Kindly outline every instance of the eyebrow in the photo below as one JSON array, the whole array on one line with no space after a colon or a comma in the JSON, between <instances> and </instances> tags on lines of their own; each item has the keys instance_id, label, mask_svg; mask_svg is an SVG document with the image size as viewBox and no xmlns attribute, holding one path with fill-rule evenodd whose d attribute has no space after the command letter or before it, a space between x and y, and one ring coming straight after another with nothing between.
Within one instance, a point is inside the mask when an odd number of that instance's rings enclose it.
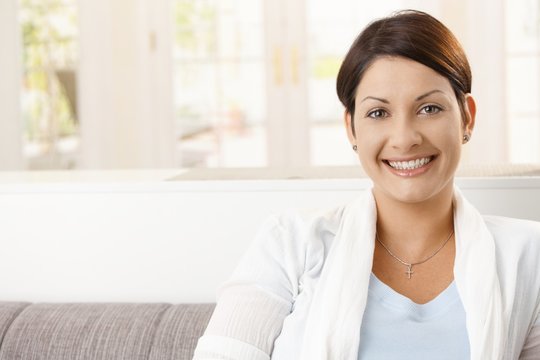
<instances>
[{"instance_id":1,"label":"eyebrow","mask_svg":"<svg viewBox=\"0 0 540 360\"><path fill-rule=\"evenodd\" d=\"M435 89L419 96L414 100L416 101L420 101L425 98L433 94L434 93L441 93L444 95L445 95L443 91L436 89ZM382 102L386 104L389 104L389 101L383 98L381 98L370 96L368 96L361 100L361 102L362 102L368 99L371 99Z\"/></svg>"},{"instance_id":2,"label":"eyebrow","mask_svg":"<svg viewBox=\"0 0 540 360\"><path fill-rule=\"evenodd\" d=\"M439 93L437 92L444 94L442 95L446 95L443 91L436 89L431 91L430 91L422 95L421 95L415 99L415 101L419 101L425 98L434 93Z\"/></svg>"}]
</instances>

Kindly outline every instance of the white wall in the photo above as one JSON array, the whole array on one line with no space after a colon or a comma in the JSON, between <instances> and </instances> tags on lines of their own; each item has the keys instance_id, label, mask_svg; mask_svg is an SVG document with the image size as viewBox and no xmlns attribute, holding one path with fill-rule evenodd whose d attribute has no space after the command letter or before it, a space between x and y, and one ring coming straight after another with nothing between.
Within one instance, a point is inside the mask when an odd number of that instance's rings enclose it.
<instances>
[{"instance_id":1,"label":"white wall","mask_svg":"<svg viewBox=\"0 0 540 360\"><path fill-rule=\"evenodd\" d=\"M369 187L369 180L337 180L172 181L47 183L29 184L0 184L0 217L3 221L0 241L0 300L57 301L93 301L214 302L217 286L227 278L253 238L260 224L269 214L289 208L325 209L348 201ZM458 183L466 195L482 212L540 220L540 178L525 178L459 179Z\"/></svg>"}]
</instances>

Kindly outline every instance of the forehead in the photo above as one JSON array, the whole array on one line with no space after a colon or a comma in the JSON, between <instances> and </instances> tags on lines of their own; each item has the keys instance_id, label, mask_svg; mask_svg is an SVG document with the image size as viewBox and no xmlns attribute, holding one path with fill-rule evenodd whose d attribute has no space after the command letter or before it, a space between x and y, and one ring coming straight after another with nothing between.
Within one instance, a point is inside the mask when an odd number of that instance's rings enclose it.
<instances>
[{"instance_id":1,"label":"forehead","mask_svg":"<svg viewBox=\"0 0 540 360\"><path fill-rule=\"evenodd\" d=\"M453 95L453 90L448 79L430 68L420 63L406 58L398 57L382 57L375 60L364 73L362 78L357 88L356 98L367 96L377 96L389 98L393 96L406 95L417 96L423 93L437 89L449 95Z\"/></svg>"}]
</instances>

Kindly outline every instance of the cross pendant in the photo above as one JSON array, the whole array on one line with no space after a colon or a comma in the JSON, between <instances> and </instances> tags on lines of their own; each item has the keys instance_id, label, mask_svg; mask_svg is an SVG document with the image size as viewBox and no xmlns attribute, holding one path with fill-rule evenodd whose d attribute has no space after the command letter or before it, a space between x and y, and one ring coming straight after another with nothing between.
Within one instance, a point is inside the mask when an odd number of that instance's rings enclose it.
<instances>
[{"instance_id":1,"label":"cross pendant","mask_svg":"<svg viewBox=\"0 0 540 360\"><path fill-rule=\"evenodd\" d=\"M408 267L408 268L406 272L405 271L406 275L407 273L408 279L411 279L411 275L415 272L412 271L412 266L414 265L410 264L406 266Z\"/></svg>"}]
</instances>

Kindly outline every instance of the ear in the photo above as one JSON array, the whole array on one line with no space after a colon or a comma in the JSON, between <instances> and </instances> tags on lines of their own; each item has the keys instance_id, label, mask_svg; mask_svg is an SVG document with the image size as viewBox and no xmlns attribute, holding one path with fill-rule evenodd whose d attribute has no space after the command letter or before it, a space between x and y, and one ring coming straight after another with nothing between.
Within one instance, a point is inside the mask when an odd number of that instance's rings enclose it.
<instances>
[{"instance_id":1,"label":"ear","mask_svg":"<svg viewBox=\"0 0 540 360\"><path fill-rule=\"evenodd\" d=\"M466 118L464 120L463 129L464 133L471 135L474 128L475 123L476 111L476 102L471 94L465 94L465 102L464 107Z\"/></svg>"},{"instance_id":2,"label":"ear","mask_svg":"<svg viewBox=\"0 0 540 360\"><path fill-rule=\"evenodd\" d=\"M356 141L355 136L353 132L352 125L352 123L354 120L350 113L346 109L344 113L344 118L346 130L347 132L347 136L351 145L351 146L356 145Z\"/></svg>"}]
</instances>

